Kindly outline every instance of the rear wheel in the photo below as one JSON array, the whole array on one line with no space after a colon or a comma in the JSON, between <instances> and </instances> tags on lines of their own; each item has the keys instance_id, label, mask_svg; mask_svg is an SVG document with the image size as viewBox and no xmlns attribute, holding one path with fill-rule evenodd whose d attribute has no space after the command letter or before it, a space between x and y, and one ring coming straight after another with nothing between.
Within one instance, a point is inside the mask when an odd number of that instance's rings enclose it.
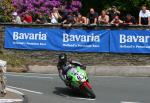
<instances>
[{"instance_id":1,"label":"rear wheel","mask_svg":"<svg viewBox=\"0 0 150 103\"><path fill-rule=\"evenodd\" d=\"M96 96L92 89L87 86L85 86L84 89L88 97L93 98L93 99L97 97Z\"/></svg>"}]
</instances>

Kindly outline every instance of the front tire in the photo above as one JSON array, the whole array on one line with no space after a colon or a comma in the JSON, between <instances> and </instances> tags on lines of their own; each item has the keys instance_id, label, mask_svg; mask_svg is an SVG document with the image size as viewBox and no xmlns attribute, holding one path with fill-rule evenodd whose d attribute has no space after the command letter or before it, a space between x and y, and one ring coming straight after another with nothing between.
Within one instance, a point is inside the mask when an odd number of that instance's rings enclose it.
<instances>
[{"instance_id":1,"label":"front tire","mask_svg":"<svg viewBox=\"0 0 150 103\"><path fill-rule=\"evenodd\" d=\"M87 95L89 97L93 99L97 97L96 96L92 89L87 86L84 87L85 92Z\"/></svg>"}]
</instances>

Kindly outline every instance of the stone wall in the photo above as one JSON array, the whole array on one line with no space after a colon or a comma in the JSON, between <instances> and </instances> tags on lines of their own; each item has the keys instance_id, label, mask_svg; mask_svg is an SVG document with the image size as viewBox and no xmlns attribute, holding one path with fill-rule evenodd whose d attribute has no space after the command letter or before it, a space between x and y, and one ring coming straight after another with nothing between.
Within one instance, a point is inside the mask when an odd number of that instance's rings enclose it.
<instances>
[{"instance_id":1,"label":"stone wall","mask_svg":"<svg viewBox=\"0 0 150 103\"><path fill-rule=\"evenodd\" d=\"M102 53L83 53L67 52L68 57L81 62L87 65L96 65L113 66L120 66L143 65L150 65L150 55L148 54L120 54ZM36 51L22 50L4 49L3 46L4 27L6 25L1 25L0 28L0 47L4 54L10 55L10 59L12 54L14 58L14 56L18 59L25 60L22 62L20 62L24 65L56 65L58 56L61 52L51 51ZM32 26L39 27L49 27L48 25L44 26L38 25L31 25L29 26L32 27ZM116 27L109 28L111 27L105 27L103 26L99 29L103 29L105 28L109 29L113 29ZM25 27L30 25L17 25L15 26L18 26ZM99 28L95 27L93 28L98 29ZM89 29L90 29L89 27L85 27ZM16 62L18 62L17 59ZM54 27L56 26L51 26ZM9 25L11 25L10 23ZM94 27L90 27L92 28ZM119 29L118 27L117 29ZM132 27L131 29L133 29ZM141 29L143 29L142 27ZM135 27L134 28L135 30Z\"/></svg>"}]
</instances>

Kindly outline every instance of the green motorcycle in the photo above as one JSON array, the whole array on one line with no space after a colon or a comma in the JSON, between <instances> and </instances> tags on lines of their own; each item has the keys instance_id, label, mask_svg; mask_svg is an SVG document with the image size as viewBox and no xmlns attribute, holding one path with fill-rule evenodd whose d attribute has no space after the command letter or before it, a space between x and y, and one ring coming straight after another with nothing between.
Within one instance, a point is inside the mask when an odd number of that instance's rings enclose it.
<instances>
[{"instance_id":1,"label":"green motorcycle","mask_svg":"<svg viewBox=\"0 0 150 103\"><path fill-rule=\"evenodd\" d=\"M70 79L71 87L73 88L77 88L81 90L85 95L91 98L96 98L96 97L92 89L92 87L89 83L87 74L85 70L81 69L81 67L77 66L76 68L72 68L68 70L67 75L68 78L72 78Z\"/></svg>"}]
</instances>

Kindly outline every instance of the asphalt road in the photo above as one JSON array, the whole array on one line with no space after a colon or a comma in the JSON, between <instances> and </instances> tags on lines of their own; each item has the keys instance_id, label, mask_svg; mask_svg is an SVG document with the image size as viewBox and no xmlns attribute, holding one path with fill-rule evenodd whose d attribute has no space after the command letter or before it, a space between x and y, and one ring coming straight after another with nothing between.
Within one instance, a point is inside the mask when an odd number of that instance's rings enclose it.
<instances>
[{"instance_id":1,"label":"asphalt road","mask_svg":"<svg viewBox=\"0 0 150 103\"><path fill-rule=\"evenodd\" d=\"M8 81L7 82L8 87L14 89L18 90L24 93L28 98L28 103L150 103L150 78L143 78L115 77L98 77L90 76L90 81L93 86L93 88L97 97L95 100L85 98L77 91L73 91L67 88L57 75L53 75L47 74L48 75L38 74L24 74L8 73L7 76Z\"/></svg>"}]
</instances>

